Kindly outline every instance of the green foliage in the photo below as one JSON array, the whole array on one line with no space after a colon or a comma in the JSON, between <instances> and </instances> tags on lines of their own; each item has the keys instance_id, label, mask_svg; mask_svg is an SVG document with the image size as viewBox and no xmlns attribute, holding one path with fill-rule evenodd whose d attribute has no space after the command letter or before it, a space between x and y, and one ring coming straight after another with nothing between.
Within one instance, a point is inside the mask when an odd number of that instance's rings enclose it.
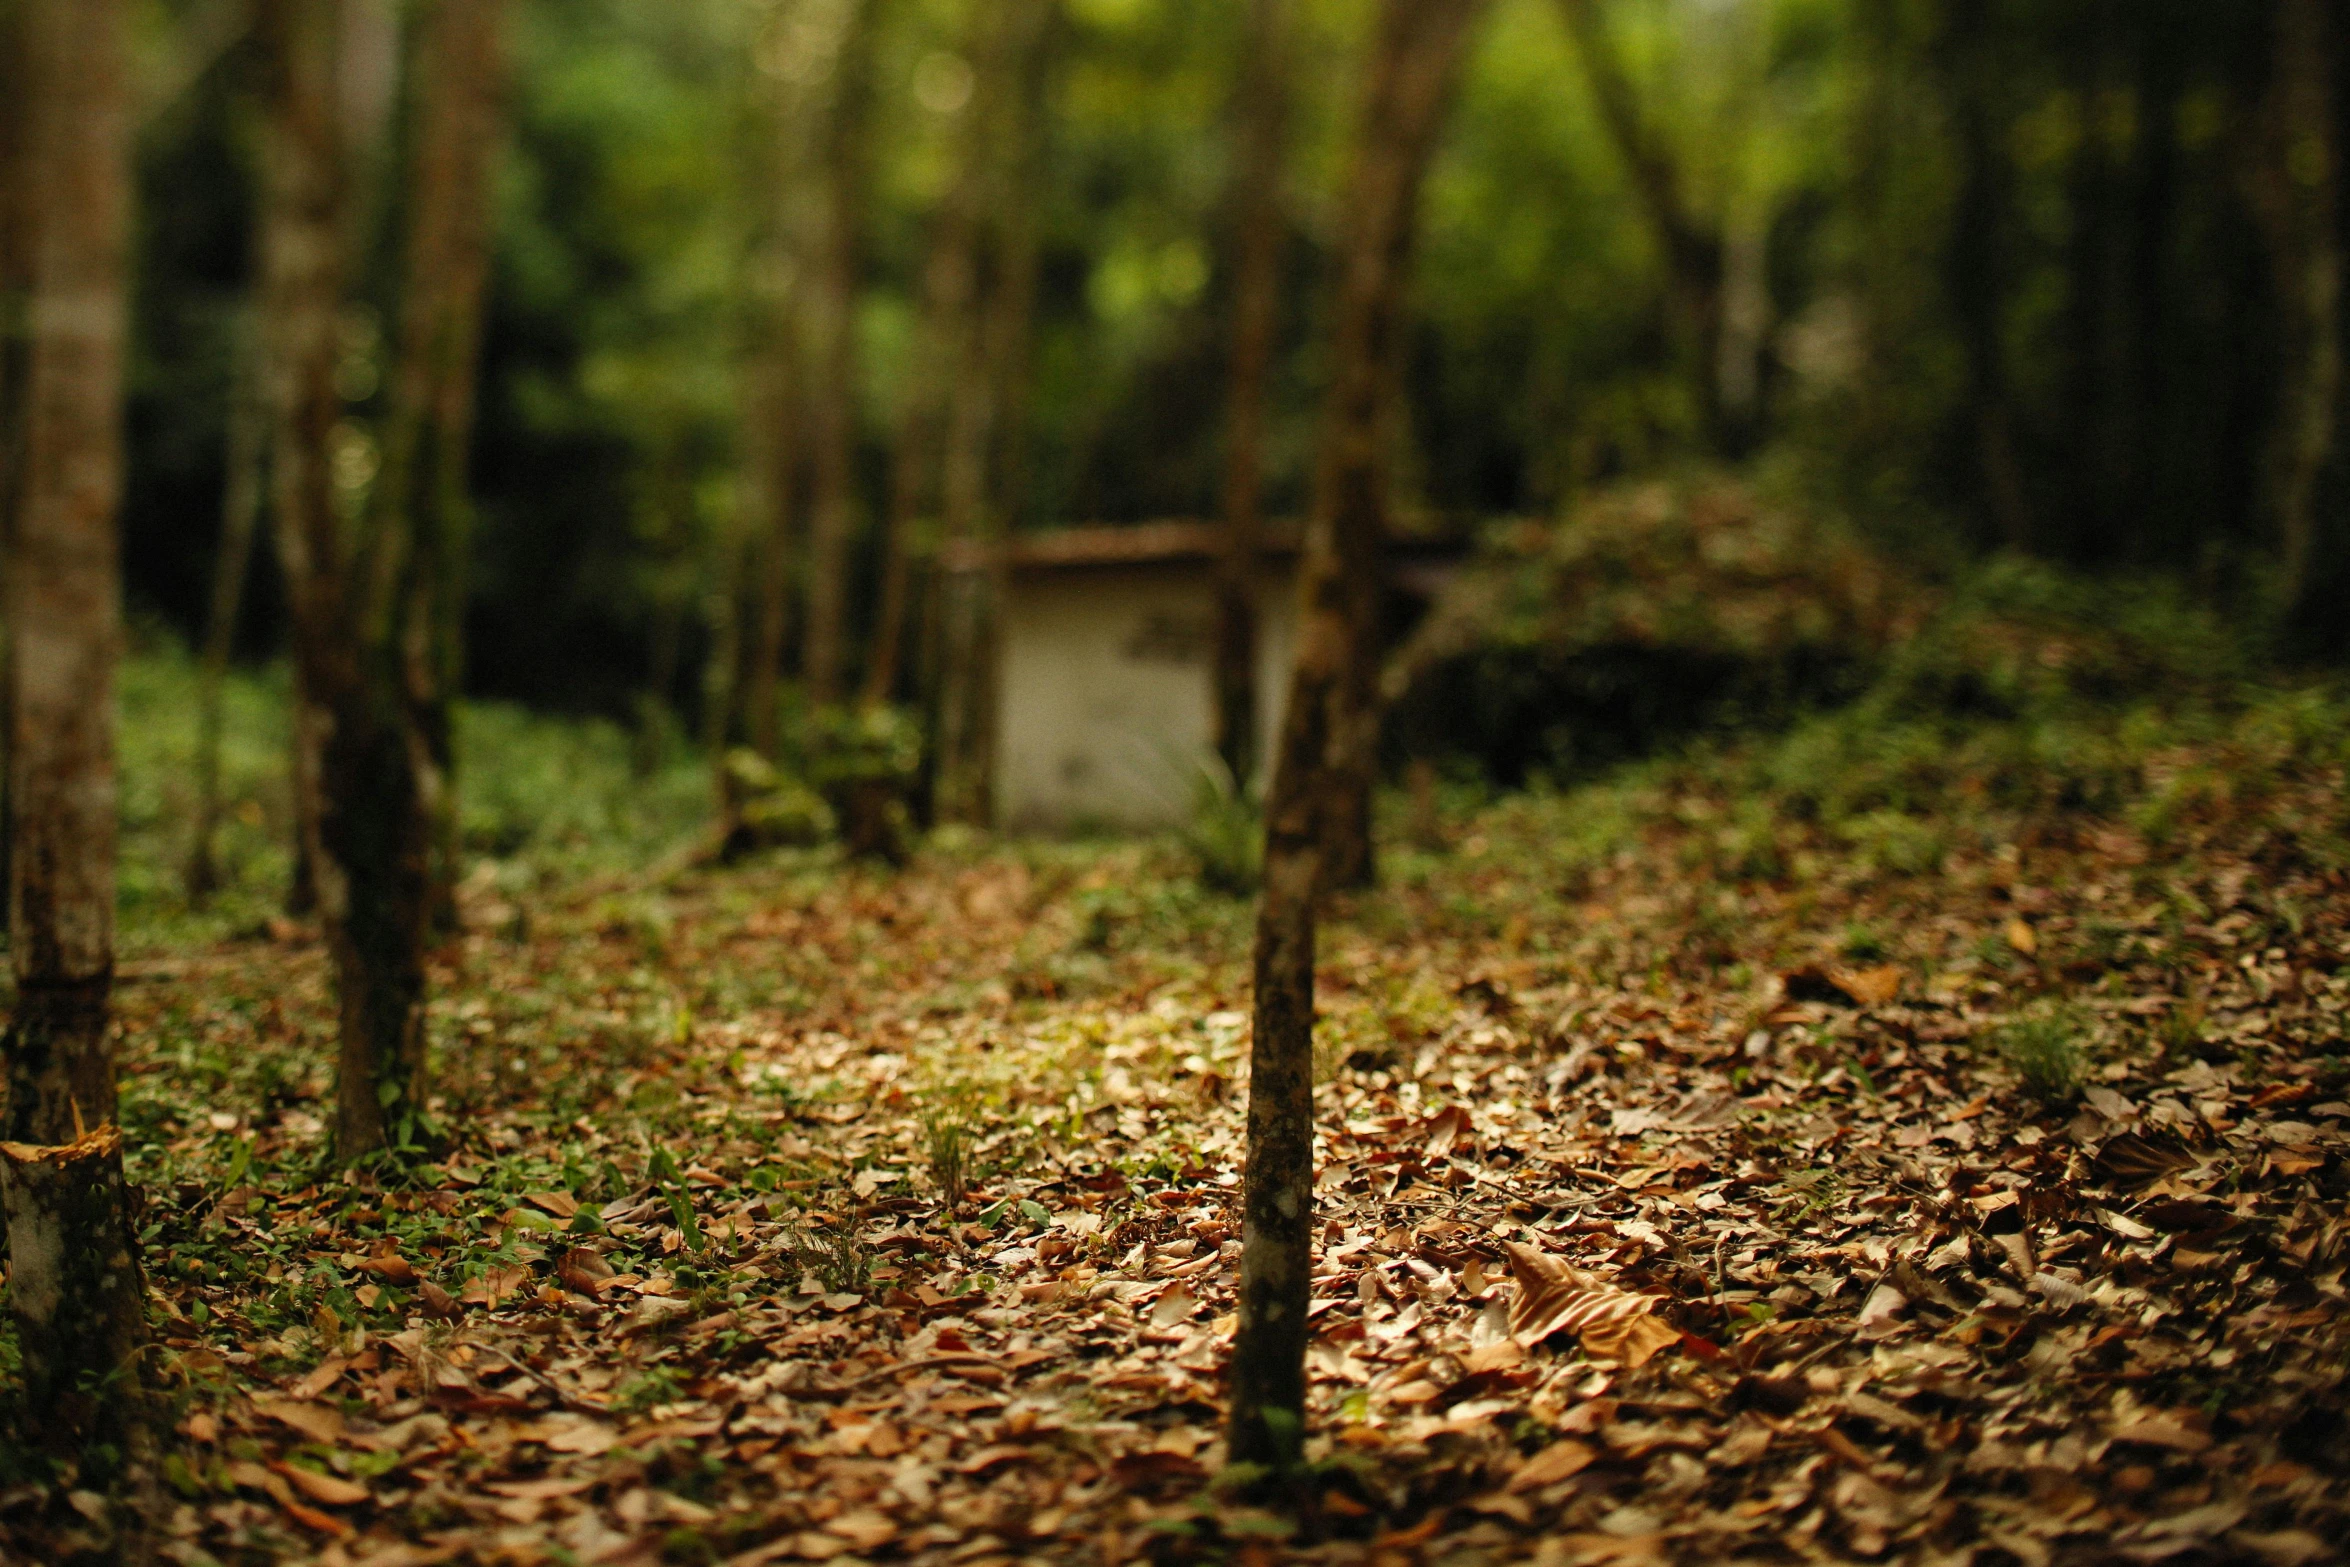
<instances>
[{"instance_id":1,"label":"green foliage","mask_svg":"<svg viewBox=\"0 0 2350 1567\"><path fill-rule=\"evenodd\" d=\"M201 911L187 904L183 874L193 829L199 671L169 634L150 630L138 635L120 676L119 785L121 806L120 907L127 942L133 945L258 931L281 912L292 861L289 689L284 666L232 671L225 685L219 859L224 885ZM541 716L509 704L465 704L459 711L461 823L467 852L498 863L482 890L525 900L544 878L639 868L692 836L709 816L708 771L691 753L665 758L648 773L639 766L631 738L615 724Z\"/></svg>"},{"instance_id":2,"label":"green foliage","mask_svg":"<svg viewBox=\"0 0 2350 1567\"><path fill-rule=\"evenodd\" d=\"M833 809L851 854L901 865L910 855L917 836L912 804L921 776L926 743L919 715L904 708L858 706L821 711L810 718L805 746L809 781Z\"/></svg>"},{"instance_id":3,"label":"green foliage","mask_svg":"<svg viewBox=\"0 0 2350 1567\"><path fill-rule=\"evenodd\" d=\"M723 770L726 789L735 814L735 837L730 849L813 846L831 839L837 824L832 807L804 782L785 773L756 752L743 746L727 751Z\"/></svg>"}]
</instances>

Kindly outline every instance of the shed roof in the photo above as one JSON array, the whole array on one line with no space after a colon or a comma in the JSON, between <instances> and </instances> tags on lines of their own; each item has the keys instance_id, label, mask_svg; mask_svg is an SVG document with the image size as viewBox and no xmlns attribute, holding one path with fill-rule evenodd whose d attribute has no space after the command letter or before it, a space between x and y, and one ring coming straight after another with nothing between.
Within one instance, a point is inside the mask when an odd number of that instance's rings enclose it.
<instances>
[{"instance_id":1,"label":"shed roof","mask_svg":"<svg viewBox=\"0 0 2350 1567\"><path fill-rule=\"evenodd\" d=\"M1015 535L1008 541L1008 565L1017 572L1166 564L1212 563L1222 555L1225 534L1221 523L1183 519L1123 525L1097 525ZM1297 519L1273 519L1265 525L1262 546L1264 555L1279 558L1296 555L1302 540L1302 525ZM982 545L960 540L942 550L943 565L950 571L980 570L986 563Z\"/></svg>"}]
</instances>

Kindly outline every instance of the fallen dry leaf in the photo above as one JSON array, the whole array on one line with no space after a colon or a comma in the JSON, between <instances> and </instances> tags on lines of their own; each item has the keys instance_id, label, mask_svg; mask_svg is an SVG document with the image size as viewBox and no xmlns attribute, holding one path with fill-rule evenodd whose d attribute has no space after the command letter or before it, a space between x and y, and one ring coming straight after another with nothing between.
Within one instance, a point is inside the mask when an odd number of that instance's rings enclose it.
<instances>
[{"instance_id":1,"label":"fallen dry leaf","mask_svg":"<svg viewBox=\"0 0 2350 1567\"><path fill-rule=\"evenodd\" d=\"M333 1475L324 1474L280 1461L270 1467L285 1478L297 1489L314 1501L330 1505L345 1506L368 1501L371 1494L365 1486Z\"/></svg>"},{"instance_id":2,"label":"fallen dry leaf","mask_svg":"<svg viewBox=\"0 0 2350 1567\"><path fill-rule=\"evenodd\" d=\"M1557 1332L1576 1333L1590 1353L1622 1359L1629 1365L1642 1364L1663 1346L1679 1340L1678 1332L1654 1320L1635 1327L1653 1311L1658 1300L1599 1282L1553 1256L1516 1243L1504 1244L1519 1289L1510 1311L1510 1330L1518 1343L1529 1348Z\"/></svg>"},{"instance_id":3,"label":"fallen dry leaf","mask_svg":"<svg viewBox=\"0 0 2350 1567\"><path fill-rule=\"evenodd\" d=\"M1150 1321L1155 1328L1165 1330L1187 1319L1197 1310L1198 1301L1186 1285L1177 1282L1152 1307Z\"/></svg>"},{"instance_id":4,"label":"fallen dry leaf","mask_svg":"<svg viewBox=\"0 0 2350 1567\"><path fill-rule=\"evenodd\" d=\"M258 1394L252 1401L257 1412L294 1429L310 1440L329 1445L341 1442L347 1429L345 1418L339 1410L323 1404Z\"/></svg>"},{"instance_id":5,"label":"fallen dry leaf","mask_svg":"<svg viewBox=\"0 0 2350 1567\"><path fill-rule=\"evenodd\" d=\"M1597 1458L1597 1450L1583 1442L1569 1438L1554 1442L1521 1465L1511 1477L1508 1488L1514 1492L1540 1489L1573 1478Z\"/></svg>"}]
</instances>

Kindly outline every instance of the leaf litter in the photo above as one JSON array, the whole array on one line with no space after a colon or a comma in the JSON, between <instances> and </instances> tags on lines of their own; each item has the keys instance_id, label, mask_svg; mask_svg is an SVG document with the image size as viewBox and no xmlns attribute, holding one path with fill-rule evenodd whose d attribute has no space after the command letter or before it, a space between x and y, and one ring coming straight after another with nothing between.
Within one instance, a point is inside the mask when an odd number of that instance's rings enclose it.
<instances>
[{"instance_id":1,"label":"leaf litter","mask_svg":"<svg viewBox=\"0 0 2350 1567\"><path fill-rule=\"evenodd\" d=\"M1908 872L1834 856L1786 822L1801 878L1728 866L1694 785L1592 856L1559 849L1582 796L1513 801L1452 821L1448 849L1398 853L1387 891L1338 911L1323 962L1310 1491L1297 1519L1261 1512L1219 1489L1221 1372L1232 1324L1246 1075L1245 907L1192 891L1165 847L938 850L899 878L788 859L645 890L552 890L525 932L473 933L441 956L434 1018L451 1151L411 1167L347 1176L319 1164L331 1016L321 955L301 939L229 945L124 998L125 1079L165 1368L178 1393L164 1553L180 1563L1276 1561L1581 1563L1825 1559L1951 1563L2332 1562L2349 1530L2349 1118L2344 877L2238 804L2164 846L2108 820L2044 811ZM34 1560L54 1540L38 1487L0 1494L0 1540ZM2002 1042L2029 1026L2074 1088L2038 1087ZM2338 777L2311 775L2292 809L2338 813Z\"/></svg>"}]
</instances>

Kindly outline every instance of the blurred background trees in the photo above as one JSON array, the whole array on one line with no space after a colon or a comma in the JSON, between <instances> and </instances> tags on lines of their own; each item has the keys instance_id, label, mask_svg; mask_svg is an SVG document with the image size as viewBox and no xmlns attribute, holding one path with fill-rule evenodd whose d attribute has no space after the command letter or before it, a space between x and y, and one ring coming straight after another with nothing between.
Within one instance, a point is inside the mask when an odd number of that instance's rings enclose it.
<instances>
[{"instance_id":1,"label":"blurred background trees","mask_svg":"<svg viewBox=\"0 0 2350 1567\"><path fill-rule=\"evenodd\" d=\"M939 568L943 541L1073 523L1299 514L1308 492L1341 235L1340 161L1373 8L1361 0L974 4L967 0L511 0L511 155L493 184L468 566L450 639L473 693L626 718L657 748L688 733L774 750L783 714L855 692L938 714L943 805L975 817L984 694L939 678L986 646L983 584ZM2342 17L2315 0L1498 0L1479 33L1428 187L1419 282L1393 365L1386 451L1400 531L1468 535L1497 518L1552 518L1619 480L1729 463L1930 573L2003 549L2086 571L2166 575L2268 627L2285 652L2337 655L2349 555L2342 439ZM236 424L252 288L263 57L239 4L163 0L147 21L126 559L134 614L201 641L254 440ZM395 0L349 0L343 115L356 185L352 298L337 319L335 482L353 502L396 477L402 162L417 126L400 84L410 16ZM285 645L286 595L274 560L255 551L234 644L247 657Z\"/></svg>"}]
</instances>

